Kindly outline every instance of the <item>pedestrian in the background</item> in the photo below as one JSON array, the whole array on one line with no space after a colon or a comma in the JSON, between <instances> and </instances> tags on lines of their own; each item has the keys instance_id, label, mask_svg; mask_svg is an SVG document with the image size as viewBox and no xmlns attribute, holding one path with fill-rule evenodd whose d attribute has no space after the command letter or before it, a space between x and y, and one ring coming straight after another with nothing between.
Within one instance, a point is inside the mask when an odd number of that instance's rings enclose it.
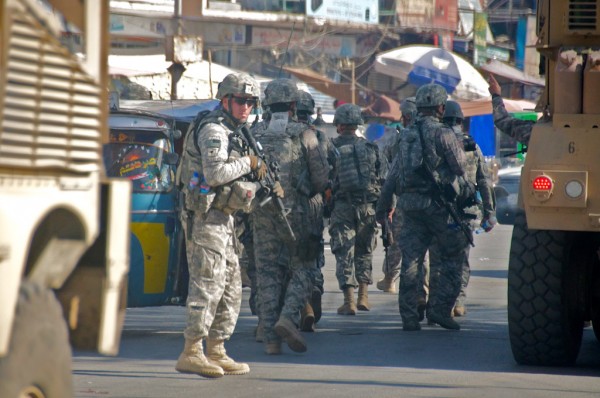
<instances>
[{"instance_id":1,"label":"pedestrian in the background","mask_svg":"<svg viewBox=\"0 0 600 398\"><path fill-rule=\"evenodd\" d=\"M247 374L250 370L248 364L235 362L225 351L224 343L233 333L239 314L242 296L240 270L235 248L236 240L233 213L239 210L248 211L250 203L247 199L254 196L255 187L253 183L240 181L242 177L250 177L252 172L260 179L266 174L266 167L233 132L246 123L252 109L257 103L260 94L257 82L245 73L227 75L219 85L217 96L221 101L222 108L212 112L191 128L185 141L178 181L185 196L183 217L189 268L189 291L187 301L187 325L184 331L185 346L176 364L176 370L183 373L193 373L206 377ZM238 197L233 192L245 192L244 198ZM206 339L206 356L202 341Z\"/></svg>"},{"instance_id":2,"label":"pedestrian in the background","mask_svg":"<svg viewBox=\"0 0 600 398\"><path fill-rule=\"evenodd\" d=\"M336 110L334 120L339 136L331 140L339 153L339 160L336 168L337 172L332 187L333 209L330 219L329 231L331 240L331 249L336 258L336 271L339 287L344 292L344 303L336 311L342 315L355 315L357 310L367 311L371 309L368 300L368 287L372 282L372 257L377 238L376 233L375 207L386 170L386 162L381 159L377 145L372 143L356 134L359 125L363 124L360 107L350 104L344 104ZM358 302L354 298L354 289L358 287Z\"/></svg>"}]
</instances>

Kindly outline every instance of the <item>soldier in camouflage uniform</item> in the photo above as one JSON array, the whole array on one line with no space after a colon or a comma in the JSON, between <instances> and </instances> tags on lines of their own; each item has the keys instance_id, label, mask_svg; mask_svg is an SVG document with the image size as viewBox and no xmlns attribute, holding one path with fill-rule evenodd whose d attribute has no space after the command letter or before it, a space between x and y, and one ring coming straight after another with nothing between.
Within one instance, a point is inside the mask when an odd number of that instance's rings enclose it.
<instances>
[{"instance_id":1,"label":"soldier in camouflage uniform","mask_svg":"<svg viewBox=\"0 0 600 398\"><path fill-rule=\"evenodd\" d=\"M391 293L396 293L396 281L400 274L400 267L402 256L401 248L398 244L398 240L402 224L402 209L396 208L393 212L391 221L392 233L395 242L389 247L385 255L382 270L385 277L376 283L376 287L380 290ZM417 110L414 96L401 101L400 108L402 114L401 119L403 125L400 134L405 130L413 126L417 118ZM425 256L420 267L423 280L423 289L422 296L419 300L420 313L424 313L429 281L429 262L428 255ZM393 143L385 148L383 152L389 163L391 164L399 149L399 136ZM393 196L390 192L390 200L393 200Z\"/></svg>"},{"instance_id":2,"label":"soldier in camouflage uniform","mask_svg":"<svg viewBox=\"0 0 600 398\"><path fill-rule=\"evenodd\" d=\"M404 218L399 238L399 244L402 249L402 256L399 299L399 306L404 331L413 331L420 330L418 302L422 288L422 277L419 271L419 264L435 237L439 245L440 253L439 271L431 270L430 281L428 320L449 329L460 329L460 325L453 320L451 313L460 290L460 271L463 263L464 249L468 243L462 231L455 227L448 212L444 206L439 205L432 182L425 177L423 171L424 163L445 186L453 187L458 194L463 188L461 184L466 165L464 152L453 131L439 123L447 98L446 89L436 84L427 84L417 90L416 103L420 116L416 124L401 135L399 149L382 193L388 196L390 191L394 191L399 199L397 207L402 210ZM391 202L382 196L382 201L386 201L384 216L391 211Z\"/></svg>"},{"instance_id":3,"label":"soldier in camouflage uniform","mask_svg":"<svg viewBox=\"0 0 600 398\"><path fill-rule=\"evenodd\" d=\"M533 126L536 121L526 120L521 120L510 116L506 110L501 94L501 87L491 73L488 78L489 85L489 91L492 96L493 116L495 126L500 130L511 137L526 145L528 144Z\"/></svg>"},{"instance_id":4,"label":"soldier in camouflage uniform","mask_svg":"<svg viewBox=\"0 0 600 398\"><path fill-rule=\"evenodd\" d=\"M463 142L466 158L465 178L475 186L477 197L472 198L461 211L465 217L465 221L469 223L471 231L482 228L487 232L491 231L496 223L495 212L495 197L489 172L480 148L470 136L463 131L462 126L464 117L459 104L454 101L447 101L443 119L444 123L454 131L459 141ZM453 310L453 316L464 316L466 312L465 306L466 290L470 277L470 268L469 261L470 245L466 245L461 275L461 289ZM434 262L439 260L439 251L435 242L430 249L430 258L432 262L432 269Z\"/></svg>"},{"instance_id":5,"label":"soldier in camouflage uniform","mask_svg":"<svg viewBox=\"0 0 600 398\"><path fill-rule=\"evenodd\" d=\"M336 275L339 287L344 292L344 304L337 309L339 315L355 315L357 310L370 311L368 299L368 285L372 283L372 255L376 245L376 230L375 207L386 170L386 162L381 160L377 145L356 135L357 127L363 123L360 107L350 104L343 104L336 109L334 120L339 136L332 140L333 145L337 148L339 155L336 175L332 185L333 209L330 219L329 233L331 238L331 249L336 258ZM359 290L357 303L354 299L354 291L357 286Z\"/></svg>"},{"instance_id":6,"label":"soldier in camouflage uniform","mask_svg":"<svg viewBox=\"0 0 600 398\"><path fill-rule=\"evenodd\" d=\"M321 230L321 251L317 259L317 263L318 271L315 275L311 297L307 303L301 314L300 329L306 332L314 332L315 324L320 320L322 312L321 299L324 292L324 279L322 271L321 271L325 264L324 243L323 235L324 227L323 213L324 207L323 197L324 193L320 193L311 198L311 202L321 214L316 221L320 224L316 227ZM328 154L328 162L331 170L334 166L331 154L332 146L329 140L322 131L315 128L311 121L311 117L315 111L315 103L311 94L302 90L298 90L297 115L298 121L311 127L315 132L323 151Z\"/></svg>"},{"instance_id":7,"label":"soldier in camouflage uniform","mask_svg":"<svg viewBox=\"0 0 600 398\"><path fill-rule=\"evenodd\" d=\"M256 209L252 214L257 280L259 317L264 329L265 352L270 355L281 354L281 344L284 339L289 348L297 352L307 351L306 343L297 328L301 311L311 295L313 282L318 271L316 260L321 250L321 231L318 223L323 213L313 199L325 190L328 180L327 154L322 151L315 131L296 120L297 86L291 79L276 79L269 83L266 89L264 102L269 108L271 116L267 128L255 131L255 138L262 146L267 157L278 165L281 184L285 192L283 199L284 206L290 210L288 217L296 239L291 238L285 226L278 220L276 207L270 202Z\"/></svg>"},{"instance_id":8,"label":"soldier in camouflage uniform","mask_svg":"<svg viewBox=\"0 0 600 398\"><path fill-rule=\"evenodd\" d=\"M247 374L250 367L244 363L237 363L226 354L224 343L233 333L241 306L241 281L238 260L235 250L236 243L233 213L239 209L248 210L250 204L244 201L254 196L255 186L253 182L243 182L241 177L248 176L253 172L261 179L266 173L266 167L259 158L249 153L243 142L232 133L245 122L260 96L257 82L247 74L229 74L219 85L217 96L221 101L221 109L212 112L188 131L177 179L186 200L182 214L186 234L186 245L189 268L189 292L187 300L187 326L184 331L185 346L176 364L176 370L183 373L194 373L206 377L220 377L224 374ZM203 348L203 340L206 340L206 357ZM240 196L234 192L244 192Z\"/></svg>"}]
</instances>

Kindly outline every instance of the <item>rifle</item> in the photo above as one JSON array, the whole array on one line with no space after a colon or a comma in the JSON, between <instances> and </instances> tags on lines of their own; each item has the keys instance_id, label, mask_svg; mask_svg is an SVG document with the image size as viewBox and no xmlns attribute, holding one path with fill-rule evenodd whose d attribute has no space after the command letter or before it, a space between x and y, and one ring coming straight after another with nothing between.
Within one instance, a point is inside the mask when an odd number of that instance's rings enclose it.
<instances>
[{"instance_id":1,"label":"rifle","mask_svg":"<svg viewBox=\"0 0 600 398\"><path fill-rule=\"evenodd\" d=\"M446 209L457 226L459 226L470 244L470 245L474 247L474 241L469 227L463 223L453 203L450 203L447 199L445 192L446 191L439 180L435 176L431 168L427 163L424 158L421 168L425 177L429 179L433 183L434 189L434 201Z\"/></svg>"},{"instance_id":2,"label":"rifle","mask_svg":"<svg viewBox=\"0 0 600 398\"><path fill-rule=\"evenodd\" d=\"M267 166L267 176L260 182L262 194L266 198L259 202L260 208L270 201L273 201L277 210L278 219L286 225L289 237L292 241L296 240L295 236L287 217L289 213L289 209L286 209L280 197L278 197L273 191L273 186L281 180L278 174L279 166L276 161L269 161L264 153L263 149L259 142L256 141L248 128L244 125L241 126L241 131L248 144L253 151Z\"/></svg>"},{"instance_id":3,"label":"rifle","mask_svg":"<svg viewBox=\"0 0 600 398\"><path fill-rule=\"evenodd\" d=\"M388 216L386 216L382 225L382 232L381 236L385 253L387 254L388 249L394 242L390 220Z\"/></svg>"},{"instance_id":4,"label":"rifle","mask_svg":"<svg viewBox=\"0 0 600 398\"><path fill-rule=\"evenodd\" d=\"M386 276L389 271L388 264L388 249L394 242L390 219L388 215L386 215L382 224L381 225L381 236L385 254L384 259L384 268L385 268L384 272Z\"/></svg>"}]
</instances>

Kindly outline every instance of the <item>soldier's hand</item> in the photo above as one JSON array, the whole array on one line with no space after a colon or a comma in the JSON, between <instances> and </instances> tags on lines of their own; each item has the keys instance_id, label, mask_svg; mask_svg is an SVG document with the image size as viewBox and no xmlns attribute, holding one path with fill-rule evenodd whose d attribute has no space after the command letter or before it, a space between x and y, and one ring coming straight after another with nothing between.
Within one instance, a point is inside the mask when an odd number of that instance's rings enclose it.
<instances>
[{"instance_id":1,"label":"soldier's hand","mask_svg":"<svg viewBox=\"0 0 600 398\"><path fill-rule=\"evenodd\" d=\"M273 189L272 189L276 196L280 198L284 198L284 191L279 181L276 181L274 185L273 184Z\"/></svg>"},{"instance_id":2,"label":"soldier's hand","mask_svg":"<svg viewBox=\"0 0 600 398\"><path fill-rule=\"evenodd\" d=\"M501 95L501 88L499 84L496 80L493 74L489 74L488 78L487 80L489 84L489 88L488 89L491 95L492 94Z\"/></svg>"},{"instance_id":3,"label":"soldier's hand","mask_svg":"<svg viewBox=\"0 0 600 398\"><path fill-rule=\"evenodd\" d=\"M488 217L484 217L481 223L481 227L483 228L486 233L491 231L497 223L497 221L496 217L492 216L486 216Z\"/></svg>"},{"instance_id":4,"label":"soldier's hand","mask_svg":"<svg viewBox=\"0 0 600 398\"><path fill-rule=\"evenodd\" d=\"M255 172L257 176L258 179L261 180L265 178L267 173L267 167L263 161L262 160L262 159L254 155L247 155L250 160L250 164L251 170Z\"/></svg>"},{"instance_id":5,"label":"soldier's hand","mask_svg":"<svg viewBox=\"0 0 600 398\"><path fill-rule=\"evenodd\" d=\"M325 204L330 205L332 201L332 192L331 188L327 188L324 193L324 200Z\"/></svg>"},{"instance_id":6,"label":"soldier's hand","mask_svg":"<svg viewBox=\"0 0 600 398\"><path fill-rule=\"evenodd\" d=\"M390 223L392 222L394 211L395 213L395 208L392 208L389 212L387 217Z\"/></svg>"}]
</instances>

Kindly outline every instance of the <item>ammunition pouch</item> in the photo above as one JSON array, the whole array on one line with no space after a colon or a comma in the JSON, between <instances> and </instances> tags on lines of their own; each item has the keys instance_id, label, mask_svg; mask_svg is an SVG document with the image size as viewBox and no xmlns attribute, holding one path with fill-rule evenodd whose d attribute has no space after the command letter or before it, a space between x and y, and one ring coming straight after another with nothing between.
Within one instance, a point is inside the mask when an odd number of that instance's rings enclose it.
<instances>
[{"instance_id":1,"label":"ammunition pouch","mask_svg":"<svg viewBox=\"0 0 600 398\"><path fill-rule=\"evenodd\" d=\"M463 143L464 151L467 152L471 152L476 151L476 143L472 137L470 136L465 136L463 139Z\"/></svg>"},{"instance_id":2,"label":"ammunition pouch","mask_svg":"<svg viewBox=\"0 0 600 398\"><path fill-rule=\"evenodd\" d=\"M189 211L194 213L203 214L207 213L211 206L217 194L212 190L207 193L203 193L197 188L192 190L188 190L185 193L185 209Z\"/></svg>"},{"instance_id":3,"label":"ammunition pouch","mask_svg":"<svg viewBox=\"0 0 600 398\"><path fill-rule=\"evenodd\" d=\"M236 210L241 210L249 213L252 207L252 203L256 195L256 187L255 183L246 181L236 181L231 184L220 186L217 190L217 192L213 202L213 207L227 214L233 214Z\"/></svg>"}]
</instances>

